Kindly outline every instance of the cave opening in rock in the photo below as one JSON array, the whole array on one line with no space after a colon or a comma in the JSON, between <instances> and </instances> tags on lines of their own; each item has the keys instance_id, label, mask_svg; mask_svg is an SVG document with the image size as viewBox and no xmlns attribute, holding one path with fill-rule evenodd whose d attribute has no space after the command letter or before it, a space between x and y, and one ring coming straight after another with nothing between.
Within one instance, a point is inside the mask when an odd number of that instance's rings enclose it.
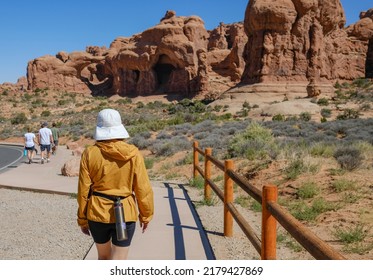
<instances>
[{"instance_id":1,"label":"cave opening in rock","mask_svg":"<svg viewBox=\"0 0 373 280\"><path fill-rule=\"evenodd\" d=\"M373 78L373 39L370 39L369 42L367 55L365 68L366 72L366 78Z\"/></svg>"},{"instance_id":2,"label":"cave opening in rock","mask_svg":"<svg viewBox=\"0 0 373 280\"><path fill-rule=\"evenodd\" d=\"M140 71L138 70L134 70L133 75L134 73L134 79L136 83L139 81L140 77Z\"/></svg>"},{"instance_id":3,"label":"cave opening in rock","mask_svg":"<svg viewBox=\"0 0 373 280\"><path fill-rule=\"evenodd\" d=\"M231 39L231 36L229 35L225 35L225 38L228 44L228 49L232 49L233 45L233 43Z\"/></svg>"},{"instance_id":4,"label":"cave opening in rock","mask_svg":"<svg viewBox=\"0 0 373 280\"><path fill-rule=\"evenodd\" d=\"M157 63L154 67L154 70L156 74L157 80L157 90L164 90L167 85L169 81L172 72L176 69L172 64L170 58L166 55L161 55Z\"/></svg>"}]
</instances>

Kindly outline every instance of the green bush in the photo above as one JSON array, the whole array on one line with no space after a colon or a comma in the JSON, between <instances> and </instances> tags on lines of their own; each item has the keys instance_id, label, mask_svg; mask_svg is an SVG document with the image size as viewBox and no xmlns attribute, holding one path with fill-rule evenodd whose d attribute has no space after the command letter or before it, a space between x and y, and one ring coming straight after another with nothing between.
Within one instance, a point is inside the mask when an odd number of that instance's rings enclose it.
<instances>
[{"instance_id":1,"label":"green bush","mask_svg":"<svg viewBox=\"0 0 373 280\"><path fill-rule=\"evenodd\" d=\"M367 236L367 232L366 228L362 225L358 224L353 227L349 227L345 229L340 228L336 228L334 232L334 236L340 240L341 242L349 244L351 243L360 242L364 240Z\"/></svg>"},{"instance_id":2,"label":"green bush","mask_svg":"<svg viewBox=\"0 0 373 280\"><path fill-rule=\"evenodd\" d=\"M329 104L329 100L325 98L320 98L317 102L318 105L323 106L328 106Z\"/></svg>"},{"instance_id":3,"label":"green bush","mask_svg":"<svg viewBox=\"0 0 373 280\"><path fill-rule=\"evenodd\" d=\"M297 190L297 194L300 198L305 199L313 198L313 197L319 193L319 189L316 183L314 182L306 182Z\"/></svg>"},{"instance_id":4,"label":"green bush","mask_svg":"<svg viewBox=\"0 0 373 280\"><path fill-rule=\"evenodd\" d=\"M152 158L144 158L145 165L146 169L152 169L154 165L154 159Z\"/></svg>"},{"instance_id":5,"label":"green bush","mask_svg":"<svg viewBox=\"0 0 373 280\"><path fill-rule=\"evenodd\" d=\"M52 113L48 110L44 110L46 111L42 111L41 116L42 117L49 117L51 114Z\"/></svg>"},{"instance_id":6,"label":"green bush","mask_svg":"<svg viewBox=\"0 0 373 280\"><path fill-rule=\"evenodd\" d=\"M196 187L198 189L203 189L204 187L204 178L201 176L199 175L195 178L190 179L189 183L192 187Z\"/></svg>"},{"instance_id":7,"label":"green bush","mask_svg":"<svg viewBox=\"0 0 373 280\"><path fill-rule=\"evenodd\" d=\"M357 87L362 88L367 88L371 86L372 84L371 80L369 79L361 78L359 78L355 80L351 83Z\"/></svg>"},{"instance_id":8,"label":"green bush","mask_svg":"<svg viewBox=\"0 0 373 280\"><path fill-rule=\"evenodd\" d=\"M337 120L344 120L351 119L355 119L359 118L360 115L359 111L358 111L354 109L348 109L350 108L343 110L343 113L337 116Z\"/></svg>"},{"instance_id":9,"label":"green bush","mask_svg":"<svg viewBox=\"0 0 373 280\"><path fill-rule=\"evenodd\" d=\"M321 116L325 118L327 118L331 116L331 110L327 108L323 108L322 110L321 108Z\"/></svg>"},{"instance_id":10,"label":"green bush","mask_svg":"<svg viewBox=\"0 0 373 280\"><path fill-rule=\"evenodd\" d=\"M299 115L299 119L302 121L310 121L311 119L311 114L308 112L303 112Z\"/></svg>"},{"instance_id":11,"label":"green bush","mask_svg":"<svg viewBox=\"0 0 373 280\"><path fill-rule=\"evenodd\" d=\"M281 114L277 114L272 117L272 121L285 121L285 116Z\"/></svg>"},{"instance_id":12,"label":"green bush","mask_svg":"<svg viewBox=\"0 0 373 280\"><path fill-rule=\"evenodd\" d=\"M294 217L300 220L307 221L314 221L320 214L328 211L335 210L336 206L332 203L328 202L323 198L315 198L310 206L303 201L299 203L298 203L291 206L291 212Z\"/></svg>"},{"instance_id":13,"label":"green bush","mask_svg":"<svg viewBox=\"0 0 373 280\"><path fill-rule=\"evenodd\" d=\"M252 122L246 129L246 130L240 133L235 135L231 140L228 145L228 152L230 156L235 157L239 156L243 156L251 160L258 159L263 159L271 155L276 148L273 135L270 129L266 128L255 122Z\"/></svg>"},{"instance_id":14,"label":"green bush","mask_svg":"<svg viewBox=\"0 0 373 280\"><path fill-rule=\"evenodd\" d=\"M27 118L25 114L25 113L21 112L23 113L18 113L16 116L11 119L11 124L15 125L20 124L25 124L27 122Z\"/></svg>"},{"instance_id":15,"label":"green bush","mask_svg":"<svg viewBox=\"0 0 373 280\"><path fill-rule=\"evenodd\" d=\"M342 192L347 190L351 190L355 189L355 182L344 179L340 179L335 181L332 183L333 188L337 191L335 192Z\"/></svg>"}]
</instances>

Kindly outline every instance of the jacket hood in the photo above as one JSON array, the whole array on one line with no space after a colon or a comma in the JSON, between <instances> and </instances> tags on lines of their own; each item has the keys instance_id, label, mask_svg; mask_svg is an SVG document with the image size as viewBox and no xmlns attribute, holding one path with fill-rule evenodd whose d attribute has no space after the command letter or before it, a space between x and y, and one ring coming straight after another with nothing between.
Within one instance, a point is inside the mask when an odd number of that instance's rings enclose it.
<instances>
[{"instance_id":1,"label":"jacket hood","mask_svg":"<svg viewBox=\"0 0 373 280\"><path fill-rule=\"evenodd\" d=\"M130 160L132 158L138 153L138 148L133 145L126 143L122 140L111 140L113 141L96 142L96 144L95 144L101 151L104 156L110 158L117 160L124 161Z\"/></svg>"}]
</instances>

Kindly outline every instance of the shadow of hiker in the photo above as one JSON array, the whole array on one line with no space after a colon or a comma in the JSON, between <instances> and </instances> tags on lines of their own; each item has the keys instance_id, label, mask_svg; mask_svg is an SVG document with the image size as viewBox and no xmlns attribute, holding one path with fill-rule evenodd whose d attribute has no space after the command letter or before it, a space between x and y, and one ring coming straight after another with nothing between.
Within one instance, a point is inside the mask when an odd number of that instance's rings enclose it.
<instances>
[{"instance_id":1,"label":"shadow of hiker","mask_svg":"<svg viewBox=\"0 0 373 280\"><path fill-rule=\"evenodd\" d=\"M209 242L205 231L197 213L186 190L182 184L175 185L183 191L183 197L175 197L174 190L170 183L164 183L164 184L168 191L168 199L170 207L172 218L173 224L166 224L169 226L174 226L175 260L185 260L186 258L183 229L195 230L199 231L200 238L202 243L205 255L207 260L215 260L215 256L213 252L212 248ZM193 227L182 225L180 218L179 212L176 204L176 200L185 200L188 204L188 206L193 216L196 227Z\"/></svg>"}]
</instances>

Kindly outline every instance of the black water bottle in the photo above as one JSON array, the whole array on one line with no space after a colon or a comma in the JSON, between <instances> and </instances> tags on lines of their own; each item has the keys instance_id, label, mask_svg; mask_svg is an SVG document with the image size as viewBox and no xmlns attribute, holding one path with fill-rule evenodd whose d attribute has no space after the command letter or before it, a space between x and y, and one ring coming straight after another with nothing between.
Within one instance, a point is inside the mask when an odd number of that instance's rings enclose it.
<instances>
[{"instance_id":1,"label":"black water bottle","mask_svg":"<svg viewBox=\"0 0 373 280\"><path fill-rule=\"evenodd\" d=\"M124 214L123 206L119 197L118 197L114 203L114 212L116 224L116 229L117 239L120 241L127 240L128 238Z\"/></svg>"}]
</instances>

